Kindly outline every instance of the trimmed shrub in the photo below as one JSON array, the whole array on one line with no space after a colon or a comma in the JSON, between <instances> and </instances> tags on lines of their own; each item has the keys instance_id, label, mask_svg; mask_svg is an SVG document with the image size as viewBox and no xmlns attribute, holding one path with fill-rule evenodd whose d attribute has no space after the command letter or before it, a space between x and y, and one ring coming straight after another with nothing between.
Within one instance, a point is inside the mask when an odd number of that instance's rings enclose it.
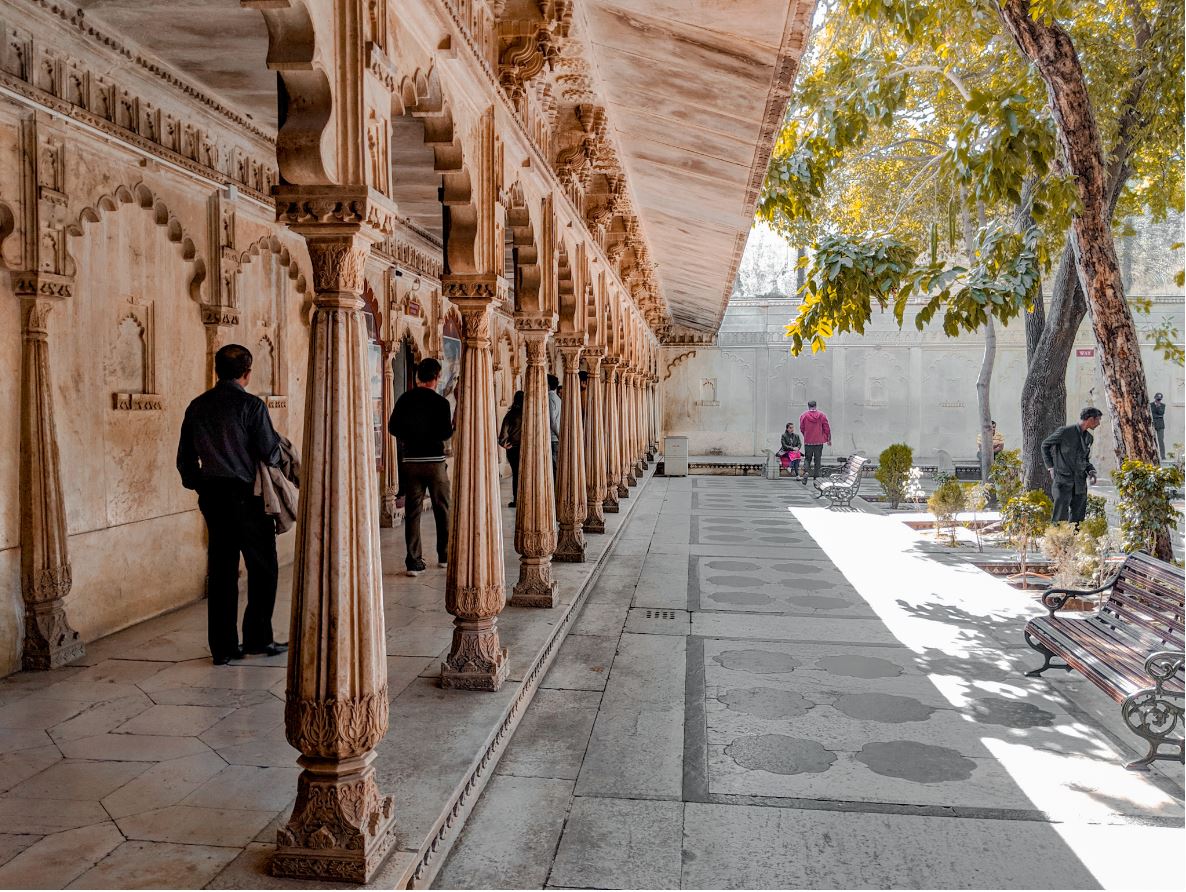
<instances>
[{"instance_id":1,"label":"trimmed shrub","mask_svg":"<svg viewBox=\"0 0 1186 892\"><path fill-rule=\"evenodd\" d=\"M963 488L957 480L949 478L941 483L927 501L928 508L936 519L936 534L938 535L942 527L946 526L949 532L951 545L957 545L955 530L955 517L965 506L965 496Z\"/></svg>"},{"instance_id":2,"label":"trimmed shrub","mask_svg":"<svg viewBox=\"0 0 1186 892\"><path fill-rule=\"evenodd\" d=\"M896 509L905 496L913 457L911 447L905 444L897 443L889 446L880 453L877 470L875 475L882 487L891 508Z\"/></svg>"}]
</instances>

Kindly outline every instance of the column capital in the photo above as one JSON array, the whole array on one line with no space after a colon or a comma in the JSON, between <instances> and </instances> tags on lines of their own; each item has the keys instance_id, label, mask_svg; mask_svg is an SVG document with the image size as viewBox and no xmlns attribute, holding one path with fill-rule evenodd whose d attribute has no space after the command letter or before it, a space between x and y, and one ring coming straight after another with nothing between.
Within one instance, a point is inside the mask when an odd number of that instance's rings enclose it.
<instances>
[{"instance_id":1,"label":"column capital","mask_svg":"<svg viewBox=\"0 0 1186 892\"><path fill-rule=\"evenodd\" d=\"M342 233L361 232L372 241L378 241L394 231L397 214L393 201L380 192L366 186L314 185L296 185L285 184L274 187L277 210L277 222L285 224L294 231L307 237L314 236L319 232L338 228Z\"/></svg>"},{"instance_id":2,"label":"column capital","mask_svg":"<svg viewBox=\"0 0 1186 892\"><path fill-rule=\"evenodd\" d=\"M462 310L470 309L477 310L496 301L503 296L504 287L499 277L493 273L479 273L477 274L446 274L442 276L441 287L442 296Z\"/></svg>"},{"instance_id":3,"label":"column capital","mask_svg":"<svg viewBox=\"0 0 1186 892\"><path fill-rule=\"evenodd\" d=\"M44 300L55 301L72 297L75 277L35 270L29 271L13 272L12 277L13 289L16 296L26 300Z\"/></svg>"},{"instance_id":4,"label":"column capital","mask_svg":"<svg viewBox=\"0 0 1186 892\"><path fill-rule=\"evenodd\" d=\"M584 351L586 338L583 333L570 333L568 334L557 334L555 338L555 342L558 348L562 351L568 350L569 351L575 350L579 352Z\"/></svg>"},{"instance_id":5,"label":"column capital","mask_svg":"<svg viewBox=\"0 0 1186 892\"><path fill-rule=\"evenodd\" d=\"M526 336L539 335L546 336L554 331L557 318L555 314L543 314L515 313L514 318L514 326L516 330Z\"/></svg>"}]
</instances>

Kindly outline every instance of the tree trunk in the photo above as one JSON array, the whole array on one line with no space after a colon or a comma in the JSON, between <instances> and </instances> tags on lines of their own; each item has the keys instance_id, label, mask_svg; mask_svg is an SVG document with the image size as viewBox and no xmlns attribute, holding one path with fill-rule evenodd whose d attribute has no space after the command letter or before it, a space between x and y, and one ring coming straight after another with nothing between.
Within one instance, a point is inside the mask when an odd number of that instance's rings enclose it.
<instances>
[{"instance_id":1,"label":"tree trunk","mask_svg":"<svg viewBox=\"0 0 1186 892\"><path fill-rule=\"evenodd\" d=\"M1075 267L1072 247L1068 241L1062 253L1053 282L1051 299L1041 333L1030 358L1021 394L1022 432L1022 477L1025 490L1040 489L1050 495L1050 482L1041 453L1041 442L1048 435L1067 422L1067 396L1066 375L1076 335L1086 311L1086 303Z\"/></svg>"},{"instance_id":2,"label":"tree trunk","mask_svg":"<svg viewBox=\"0 0 1186 892\"><path fill-rule=\"evenodd\" d=\"M990 315L984 327L985 343L981 364L976 383L980 447L980 478L982 483L987 483L993 457L992 418L990 396L991 378L995 362L996 348L996 331ZM970 270L976 263L976 251L966 187L961 189L962 226L964 233L967 266ZM984 208L982 204L978 209L983 227Z\"/></svg>"},{"instance_id":3,"label":"tree trunk","mask_svg":"<svg viewBox=\"0 0 1186 892\"><path fill-rule=\"evenodd\" d=\"M1109 178L1094 114L1075 47L1068 33L1055 22L1040 22L1031 17L1030 0L1004 0L998 5L1004 25L1045 83L1066 166L1073 176L1080 208L1071 221L1076 264L1084 289L1103 368L1108 407L1120 436L1116 444L1118 460L1130 458L1157 464L1159 457L1147 406L1149 402L1137 331L1125 296L1110 223ZM1158 538L1157 556L1167 560L1173 558L1167 531Z\"/></svg>"}]
</instances>

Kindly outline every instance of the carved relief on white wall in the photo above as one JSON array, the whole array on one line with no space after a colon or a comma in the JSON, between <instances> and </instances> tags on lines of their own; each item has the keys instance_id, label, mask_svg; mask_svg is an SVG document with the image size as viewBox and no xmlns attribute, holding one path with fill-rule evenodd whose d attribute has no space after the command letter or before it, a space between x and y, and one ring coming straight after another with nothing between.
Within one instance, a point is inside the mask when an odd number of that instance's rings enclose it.
<instances>
[{"instance_id":1,"label":"carved relief on white wall","mask_svg":"<svg viewBox=\"0 0 1186 892\"><path fill-rule=\"evenodd\" d=\"M106 366L107 381L112 390L112 408L117 411L162 410L165 402L156 389L154 310L153 301L140 301L130 296L127 302L119 307L118 319L111 341Z\"/></svg>"}]
</instances>

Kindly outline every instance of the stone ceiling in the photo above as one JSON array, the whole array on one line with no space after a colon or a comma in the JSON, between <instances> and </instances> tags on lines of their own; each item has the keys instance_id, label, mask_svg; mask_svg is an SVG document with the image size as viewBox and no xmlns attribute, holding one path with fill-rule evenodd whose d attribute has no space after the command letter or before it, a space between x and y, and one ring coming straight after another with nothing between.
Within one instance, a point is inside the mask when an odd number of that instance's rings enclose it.
<instances>
[{"instance_id":1,"label":"stone ceiling","mask_svg":"<svg viewBox=\"0 0 1186 892\"><path fill-rule=\"evenodd\" d=\"M575 0L578 38L587 41L593 79L626 172L661 290L677 326L712 332L719 326L751 224L756 197L808 33L816 0ZM275 76L263 66L268 41L262 17L233 0L78 0L87 17L139 45L266 128L275 127Z\"/></svg>"},{"instance_id":2,"label":"stone ceiling","mask_svg":"<svg viewBox=\"0 0 1186 892\"><path fill-rule=\"evenodd\" d=\"M583 0L576 5L592 47L595 76L629 179L664 295L677 325L713 330L719 326L752 221L756 198L809 29L816 0Z\"/></svg>"}]
</instances>

